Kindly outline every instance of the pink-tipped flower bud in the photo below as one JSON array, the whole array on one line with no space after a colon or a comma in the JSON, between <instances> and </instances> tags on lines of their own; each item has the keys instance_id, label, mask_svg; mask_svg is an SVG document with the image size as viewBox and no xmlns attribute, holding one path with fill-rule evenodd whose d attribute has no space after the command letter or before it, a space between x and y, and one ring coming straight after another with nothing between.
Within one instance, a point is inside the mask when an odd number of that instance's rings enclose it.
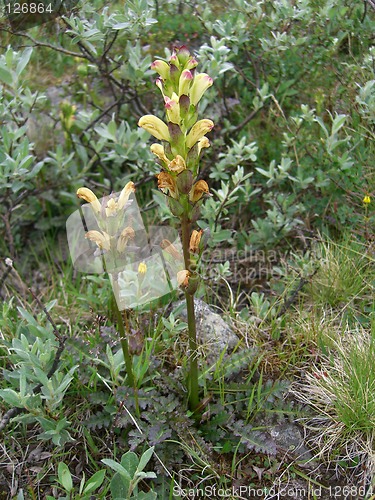
<instances>
[{"instance_id":1,"label":"pink-tipped flower bud","mask_svg":"<svg viewBox=\"0 0 375 500\"><path fill-rule=\"evenodd\" d=\"M177 94L173 93L171 98L170 98L166 96L164 97L166 113L169 121L174 123L179 124L181 119L180 114L180 109L178 101L178 97Z\"/></svg>"},{"instance_id":2,"label":"pink-tipped flower bud","mask_svg":"<svg viewBox=\"0 0 375 500\"><path fill-rule=\"evenodd\" d=\"M198 62L195 58L191 58L187 63L185 68L190 70L195 68L196 66L197 68Z\"/></svg>"},{"instance_id":3,"label":"pink-tipped flower bud","mask_svg":"<svg viewBox=\"0 0 375 500\"><path fill-rule=\"evenodd\" d=\"M169 77L169 65L165 62L161 60L155 60L151 65L151 69L155 71L165 80Z\"/></svg>"},{"instance_id":4,"label":"pink-tipped flower bud","mask_svg":"<svg viewBox=\"0 0 375 500\"><path fill-rule=\"evenodd\" d=\"M175 52L173 52L169 60L170 64L176 66L178 69L180 66L180 64L177 56Z\"/></svg>"},{"instance_id":5,"label":"pink-tipped flower bud","mask_svg":"<svg viewBox=\"0 0 375 500\"><path fill-rule=\"evenodd\" d=\"M191 56L189 51L185 45L184 45L180 47L177 52L177 57L181 65L184 66Z\"/></svg>"},{"instance_id":6,"label":"pink-tipped flower bud","mask_svg":"<svg viewBox=\"0 0 375 500\"><path fill-rule=\"evenodd\" d=\"M188 70L184 70L181 74L179 81L179 96L184 95L188 95L190 86L193 79L193 77L192 73Z\"/></svg>"}]
</instances>

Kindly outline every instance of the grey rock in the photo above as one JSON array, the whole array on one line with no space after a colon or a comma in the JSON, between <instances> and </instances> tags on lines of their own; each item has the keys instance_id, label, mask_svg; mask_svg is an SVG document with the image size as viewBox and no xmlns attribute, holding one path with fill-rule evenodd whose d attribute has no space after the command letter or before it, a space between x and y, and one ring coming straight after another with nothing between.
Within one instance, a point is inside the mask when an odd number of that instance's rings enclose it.
<instances>
[{"instance_id":1,"label":"grey rock","mask_svg":"<svg viewBox=\"0 0 375 500\"><path fill-rule=\"evenodd\" d=\"M209 361L213 362L217 360L224 349L229 353L238 345L240 339L238 337L220 315L214 312L206 303L199 299L195 299L195 311L197 327L197 339ZM182 301L177 304L176 313L176 317L180 317L183 321L187 321L187 314L185 302Z\"/></svg>"},{"instance_id":2,"label":"grey rock","mask_svg":"<svg viewBox=\"0 0 375 500\"><path fill-rule=\"evenodd\" d=\"M309 449L305 446L303 436L300 427L286 417L281 415L262 415L254 419L253 426L265 427L276 445L278 455L286 455L299 464L302 468L305 464L309 468L315 465L312 461L313 457Z\"/></svg>"}]
</instances>

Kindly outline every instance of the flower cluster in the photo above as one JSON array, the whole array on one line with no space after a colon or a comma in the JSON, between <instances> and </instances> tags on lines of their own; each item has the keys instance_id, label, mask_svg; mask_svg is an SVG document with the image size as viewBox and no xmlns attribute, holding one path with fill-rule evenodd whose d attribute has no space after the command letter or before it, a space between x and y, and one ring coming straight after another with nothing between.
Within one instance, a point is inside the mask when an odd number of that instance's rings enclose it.
<instances>
[{"instance_id":1,"label":"flower cluster","mask_svg":"<svg viewBox=\"0 0 375 500\"><path fill-rule=\"evenodd\" d=\"M202 231L191 231L190 227L192 222L196 221L199 215L199 207L205 197L210 194L207 182L202 179L198 180L199 166L199 160L203 149L208 148L210 144L206 134L212 130L214 123L209 119L198 120L198 105L204 93L213 83L212 77L204 73L197 73L196 68L198 63L185 46L174 50L168 62L157 60L152 63L151 68L159 74L156 83L162 94L166 116L166 122L153 115L144 115L137 124L163 143L155 143L151 145L151 152L157 157L162 169L157 176L158 188L168 196L169 206L172 214L180 218L182 226L187 225L189 234L189 240L186 245L189 256L185 258L186 270L180 272L177 278L180 285L187 289L190 281L194 276L194 270L189 269L195 254L200 254L200 242Z\"/></svg>"},{"instance_id":2,"label":"flower cluster","mask_svg":"<svg viewBox=\"0 0 375 500\"><path fill-rule=\"evenodd\" d=\"M98 226L100 230L90 230L85 234L85 238L95 243L98 248L98 254L103 254L110 253L112 259L115 264L118 257L124 253L130 241L134 240L135 236L135 232L131 224L131 218L128 218L126 226L124 222L125 220L126 209L130 206L132 202L129 198L131 194L136 190L133 182L128 182L118 196L113 194L103 198L101 203L95 194L89 189L85 187L79 188L77 192L78 198L82 199L91 205Z\"/></svg>"}]
</instances>

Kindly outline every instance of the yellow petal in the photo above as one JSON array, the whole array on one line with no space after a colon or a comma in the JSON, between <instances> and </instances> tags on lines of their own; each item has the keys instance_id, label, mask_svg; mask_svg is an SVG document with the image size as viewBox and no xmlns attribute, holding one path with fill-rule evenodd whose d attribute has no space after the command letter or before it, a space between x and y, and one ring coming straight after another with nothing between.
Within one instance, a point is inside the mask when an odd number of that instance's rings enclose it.
<instances>
[{"instance_id":1,"label":"yellow petal","mask_svg":"<svg viewBox=\"0 0 375 500\"><path fill-rule=\"evenodd\" d=\"M203 234L203 230L198 230L200 231L194 230L193 231L190 239L189 250L190 252L195 254L198 253L199 247L200 242L202 234Z\"/></svg>"},{"instance_id":2,"label":"yellow petal","mask_svg":"<svg viewBox=\"0 0 375 500\"><path fill-rule=\"evenodd\" d=\"M186 169L186 165L185 161L183 157L179 155L178 155L169 163L168 168L168 169L176 173L180 173L184 170Z\"/></svg>"},{"instance_id":3,"label":"yellow petal","mask_svg":"<svg viewBox=\"0 0 375 500\"><path fill-rule=\"evenodd\" d=\"M213 79L209 75L204 73L200 73L195 76L194 80L189 93L191 104L196 106L200 100L203 94L213 83Z\"/></svg>"},{"instance_id":4,"label":"yellow petal","mask_svg":"<svg viewBox=\"0 0 375 500\"><path fill-rule=\"evenodd\" d=\"M136 191L135 190L135 184L131 181L125 185L125 186L121 192L119 197L118 200L118 208L119 210L123 209L128 200L131 193Z\"/></svg>"},{"instance_id":5,"label":"yellow petal","mask_svg":"<svg viewBox=\"0 0 375 500\"><path fill-rule=\"evenodd\" d=\"M128 225L121 233L119 239L118 237L117 246L117 251L120 253L124 252L125 249L129 240L131 240L135 238L135 233L134 229L129 226Z\"/></svg>"},{"instance_id":6,"label":"yellow petal","mask_svg":"<svg viewBox=\"0 0 375 500\"><path fill-rule=\"evenodd\" d=\"M210 147L210 143L207 137L203 136L198 142L198 157L203 148L207 148Z\"/></svg>"},{"instance_id":7,"label":"yellow petal","mask_svg":"<svg viewBox=\"0 0 375 500\"><path fill-rule=\"evenodd\" d=\"M170 141L170 137L168 127L162 120L157 117L153 115L146 115L141 117L138 123L139 126L143 128L152 135L160 140Z\"/></svg>"},{"instance_id":8,"label":"yellow petal","mask_svg":"<svg viewBox=\"0 0 375 500\"><path fill-rule=\"evenodd\" d=\"M214 124L211 120L207 119L197 121L191 129L189 133L186 138L186 145L188 148L192 148L205 134L212 130Z\"/></svg>"},{"instance_id":9,"label":"yellow petal","mask_svg":"<svg viewBox=\"0 0 375 500\"><path fill-rule=\"evenodd\" d=\"M155 143L151 145L150 149L152 153L156 155L159 159L167 164L169 163L169 159L166 157L164 148L161 144Z\"/></svg>"},{"instance_id":10,"label":"yellow petal","mask_svg":"<svg viewBox=\"0 0 375 500\"><path fill-rule=\"evenodd\" d=\"M166 172L162 172L157 175L158 183L158 188L160 189L169 191L169 193L173 198L177 198L178 194L178 193L177 187L175 179L168 173Z\"/></svg>"},{"instance_id":11,"label":"yellow petal","mask_svg":"<svg viewBox=\"0 0 375 500\"><path fill-rule=\"evenodd\" d=\"M98 199L94 193L89 189L84 187L77 189L77 194L78 198L85 200L88 203L92 204L92 207L96 213L101 211L101 205Z\"/></svg>"},{"instance_id":12,"label":"yellow petal","mask_svg":"<svg viewBox=\"0 0 375 500\"><path fill-rule=\"evenodd\" d=\"M147 265L143 262L141 262L138 267L138 273L142 275L144 275L147 271Z\"/></svg>"},{"instance_id":13,"label":"yellow petal","mask_svg":"<svg viewBox=\"0 0 375 500\"><path fill-rule=\"evenodd\" d=\"M110 250L110 237L105 231L101 232L94 230L90 230L92 231L88 231L85 235L85 239L86 238L95 243L96 243L99 248L107 250Z\"/></svg>"},{"instance_id":14,"label":"yellow petal","mask_svg":"<svg viewBox=\"0 0 375 500\"><path fill-rule=\"evenodd\" d=\"M114 198L110 198L107 203L107 205L105 209L106 217L109 217L116 216L118 211L118 205L115 199Z\"/></svg>"},{"instance_id":15,"label":"yellow petal","mask_svg":"<svg viewBox=\"0 0 375 500\"><path fill-rule=\"evenodd\" d=\"M186 288L188 285L190 276L190 272L187 270L182 270L177 273L177 282L179 286L182 286Z\"/></svg>"},{"instance_id":16,"label":"yellow petal","mask_svg":"<svg viewBox=\"0 0 375 500\"><path fill-rule=\"evenodd\" d=\"M208 194L209 192L209 188L207 182L203 180L199 180L198 182L194 184L190 193L189 196L190 201L194 202L198 201L202 197L204 193Z\"/></svg>"}]
</instances>

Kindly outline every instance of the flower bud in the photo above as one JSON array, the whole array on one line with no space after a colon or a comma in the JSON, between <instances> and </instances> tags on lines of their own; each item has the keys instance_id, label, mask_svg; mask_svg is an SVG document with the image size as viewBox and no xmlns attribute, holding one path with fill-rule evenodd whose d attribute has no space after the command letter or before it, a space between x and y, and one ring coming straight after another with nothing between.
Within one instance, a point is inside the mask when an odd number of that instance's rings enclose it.
<instances>
[{"instance_id":1,"label":"flower bud","mask_svg":"<svg viewBox=\"0 0 375 500\"><path fill-rule=\"evenodd\" d=\"M175 124L179 124L181 120L180 114L180 110L178 102L178 98L177 94L173 93L171 99L167 96L164 97L166 113L169 121L175 123Z\"/></svg>"},{"instance_id":2,"label":"flower bud","mask_svg":"<svg viewBox=\"0 0 375 500\"><path fill-rule=\"evenodd\" d=\"M164 96L164 86L162 80L159 78L157 78L155 82L156 85L160 90L163 96Z\"/></svg>"},{"instance_id":3,"label":"flower bud","mask_svg":"<svg viewBox=\"0 0 375 500\"><path fill-rule=\"evenodd\" d=\"M98 199L94 193L89 189L84 187L77 189L77 194L78 198L83 199L88 203L90 203L94 211L98 213L101 211L101 205Z\"/></svg>"},{"instance_id":4,"label":"flower bud","mask_svg":"<svg viewBox=\"0 0 375 500\"><path fill-rule=\"evenodd\" d=\"M143 128L152 135L160 140L170 141L170 137L168 127L162 120L157 117L153 115L145 115L139 119L138 126Z\"/></svg>"},{"instance_id":5,"label":"flower bud","mask_svg":"<svg viewBox=\"0 0 375 500\"><path fill-rule=\"evenodd\" d=\"M193 69L198 65L198 61L193 57L187 62L186 67L186 69L190 69L189 70Z\"/></svg>"},{"instance_id":6,"label":"flower bud","mask_svg":"<svg viewBox=\"0 0 375 500\"><path fill-rule=\"evenodd\" d=\"M179 81L180 71L176 65L171 64L170 69L170 79L174 86L178 89L178 85Z\"/></svg>"},{"instance_id":7,"label":"flower bud","mask_svg":"<svg viewBox=\"0 0 375 500\"><path fill-rule=\"evenodd\" d=\"M190 85L193 79L193 77L192 73L188 70L184 70L181 74L179 81L179 96L184 95L188 95Z\"/></svg>"},{"instance_id":8,"label":"flower bud","mask_svg":"<svg viewBox=\"0 0 375 500\"><path fill-rule=\"evenodd\" d=\"M190 191L192 187L193 181L193 175L191 171L189 170L184 170L178 175L176 180L177 182L177 187L180 193L185 194L189 194Z\"/></svg>"},{"instance_id":9,"label":"flower bud","mask_svg":"<svg viewBox=\"0 0 375 500\"><path fill-rule=\"evenodd\" d=\"M118 209L121 210L125 207L126 203L127 203L131 193L135 192L135 184L131 181L125 185L125 186L121 192L118 199Z\"/></svg>"},{"instance_id":10,"label":"flower bud","mask_svg":"<svg viewBox=\"0 0 375 500\"><path fill-rule=\"evenodd\" d=\"M129 240L133 240L135 237L135 233L134 229L128 226L129 227L124 228L120 235L117 242L117 250L119 253L123 253L126 247Z\"/></svg>"},{"instance_id":11,"label":"flower bud","mask_svg":"<svg viewBox=\"0 0 375 500\"><path fill-rule=\"evenodd\" d=\"M202 198L203 194L209 194L209 188L207 182L203 180L200 180L196 183L195 183L189 195L189 197L190 201L194 203L198 201Z\"/></svg>"},{"instance_id":12,"label":"flower bud","mask_svg":"<svg viewBox=\"0 0 375 500\"><path fill-rule=\"evenodd\" d=\"M207 137L203 136L198 142L198 157L200 154L202 149L210 147L210 143Z\"/></svg>"},{"instance_id":13,"label":"flower bud","mask_svg":"<svg viewBox=\"0 0 375 500\"><path fill-rule=\"evenodd\" d=\"M171 212L174 216L179 217L183 214L184 210L183 206L177 200L173 198L169 197L168 200L168 204Z\"/></svg>"},{"instance_id":14,"label":"flower bud","mask_svg":"<svg viewBox=\"0 0 375 500\"><path fill-rule=\"evenodd\" d=\"M200 231L194 230L193 231L190 239L189 250L190 252L195 254L199 253L199 248L201 239L203 232L203 230L198 230Z\"/></svg>"},{"instance_id":15,"label":"flower bud","mask_svg":"<svg viewBox=\"0 0 375 500\"><path fill-rule=\"evenodd\" d=\"M371 199L370 196L366 195L363 199L363 203L366 205L370 204L371 203Z\"/></svg>"},{"instance_id":16,"label":"flower bud","mask_svg":"<svg viewBox=\"0 0 375 500\"><path fill-rule=\"evenodd\" d=\"M178 58L175 52L173 52L169 59L170 65L173 65L177 67L177 69L180 65Z\"/></svg>"},{"instance_id":17,"label":"flower bud","mask_svg":"<svg viewBox=\"0 0 375 500\"><path fill-rule=\"evenodd\" d=\"M112 198L105 198L108 200L105 209L105 214L107 218L116 216L118 211L118 205L114 197L110 197Z\"/></svg>"},{"instance_id":18,"label":"flower bud","mask_svg":"<svg viewBox=\"0 0 375 500\"><path fill-rule=\"evenodd\" d=\"M187 287L189 283L190 273L188 270L182 270L177 273L177 282L180 287L184 287L185 288Z\"/></svg>"},{"instance_id":19,"label":"flower bud","mask_svg":"<svg viewBox=\"0 0 375 500\"><path fill-rule=\"evenodd\" d=\"M191 103L195 106L197 105L204 93L213 83L213 79L209 75L204 73L200 73L194 77L194 81L191 86L190 91L190 97Z\"/></svg>"},{"instance_id":20,"label":"flower bud","mask_svg":"<svg viewBox=\"0 0 375 500\"><path fill-rule=\"evenodd\" d=\"M184 45L180 47L177 52L177 57L181 65L184 66L186 63L191 57L190 53L186 46Z\"/></svg>"},{"instance_id":21,"label":"flower bud","mask_svg":"<svg viewBox=\"0 0 375 500\"><path fill-rule=\"evenodd\" d=\"M165 62L161 60L155 60L151 65L151 69L157 72L164 80L168 79L169 75L169 65Z\"/></svg>"},{"instance_id":22,"label":"flower bud","mask_svg":"<svg viewBox=\"0 0 375 500\"><path fill-rule=\"evenodd\" d=\"M184 95L180 95L179 99L179 103L180 111L181 118L185 118L185 117L188 113L190 109L190 98L186 95L182 94Z\"/></svg>"},{"instance_id":23,"label":"flower bud","mask_svg":"<svg viewBox=\"0 0 375 500\"><path fill-rule=\"evenodd\" d=\"M184 170L186 169L186 165L185 161L183 157L179 155L178 155L169 163L168 168L169 170L176 173L180 173Z\"/></svg>"},{"instance_id":24,"label":"flower bud","mask_svg":"<svg viewBox=\"0 0 375 500\"><path fill-rule=\"evenodd\" d=\"M147 272L147 265L143 262L141 262L138 267L138 274L143 275Z\"/></svg>"},{"instance_id":25,"label":"flower bud","mask_svg":"<svg viewBox=\"0 0 375 500\"><path fill-rule=\"evenodd\" d=\"M151 152L157 156L161 161L167 164L169 163L169 160L165 154L165 152L164 148L161 144L155 143L153 144L152 144L150 148Z\"/></svg>"},{"instance_id":26,"label":"flower bud","mask_svg":"<svg viewBox=\"0 0 375 500\"><path fill-rule=\"evenodd\" d=\"M100 249L109 250L110 250L110 237L105 231L101 232L94 230L90 230L92 231L88 231L85 235L85 238L90 240L94 242Z\"/></svg>"},{"instance_id":27,"label":"flower bud","mask_svg":"<svg viewBox=\"0 0 375 500\"><path fill-rule=\"evenodd\" d=\"M169 193L173 198L177 198L178 196L178 192L176 183L175 179L168 173L166 172L162 172L157 175L158 183L158 188L165 192Z\"/></svg>"},{"instance_id":28,"label":"flower bud","mask_svg":"<svg viewBox=\"0 0 375 500\"><path fill-rule=\"evenodd\" d=\"M214 127L214 123L208 119L204 119L198 121L191 129L189 133L186 138L186 146L189 148L193 147L196 143L200 139Z\"/></svg>"}]
</instances>

